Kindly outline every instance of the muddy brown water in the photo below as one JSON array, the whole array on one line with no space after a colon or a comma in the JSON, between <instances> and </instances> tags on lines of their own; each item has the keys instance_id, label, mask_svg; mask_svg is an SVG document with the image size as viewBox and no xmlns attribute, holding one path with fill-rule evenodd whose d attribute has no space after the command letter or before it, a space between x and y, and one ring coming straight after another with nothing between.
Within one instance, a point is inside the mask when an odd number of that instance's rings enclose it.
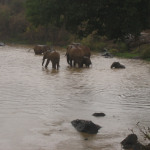
<instances>
[{"instance_id":1,"label":"muddy brown water","mask_svg":"<svg viewBox=\"0 0 150 150\"><path fill-rule=\"evenodd\" d=\"M42 61L42 56L35 56L32 50L28 52L29 47L21 46L4 46L0 48L0 150L113 150L121 150L120 142L134 129L135 133L140 134L140 133L136 127L136 123L139 122L144 126L150 126L150 63L141 60L137 60L113 58L104 58L98 53L93 53L91 59L93 64L92 67L79 69L77 68L69 68L66 61L65 55L65 51L59 51L61 56L60 61L60 69L57 71L51 69L51 63L49 64L48 69L44 69L41 65ZM96 135L81 134L75 130L71 123L71 121L75 119L81 119L90 120L102 127ZM118 70L110 69L110 66L114 61L118 61L126 66L126 69ZM91 115L96 112L103 112L107 116L98 118Z\"/></svg>"}]
</instances>

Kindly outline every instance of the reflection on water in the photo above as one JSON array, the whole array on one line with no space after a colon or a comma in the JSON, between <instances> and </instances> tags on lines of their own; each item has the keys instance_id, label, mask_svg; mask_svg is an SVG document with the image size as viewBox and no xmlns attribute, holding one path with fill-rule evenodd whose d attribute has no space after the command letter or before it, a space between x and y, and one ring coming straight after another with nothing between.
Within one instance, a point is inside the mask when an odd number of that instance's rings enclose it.
<instances>
[{"instance_id":1,"label":"reflection on water","mask_svg":"<svg viewBox=\"0 0 150 150\"><path fill-rule=\"evenodd\" d=\"M65 57L65 52L60 52L61 56L60 61L60 70L55 70L51 69L51 62L46 70L42 65L42 56L35 56L33 51L28 52L29 47L16 47L4 46L6 47L0 47L0 113L0 150L71 150L69 149L76 150L108 150L113 149L120 150L120 143L131 131L128 129L136 129L136 122L140 122L147 127L150 123L149 112L150 114L150 103L149 99L150 93L150 64L140 60L134 60L113 58L109 59L101 57L99 54L93 54L91 59L93 64L93 66L89 68L83 68L81 69L68 67ZM70 122L75 119L81 119L90 120L102 127L96 135L88 135L79 133L72 126ZM126 69L121 70L109 69L113 61L118 61L126 66ZM101 118L97 118L91 115L96 112L103 112L107 115Z\"/></svg>"}]
</instances>

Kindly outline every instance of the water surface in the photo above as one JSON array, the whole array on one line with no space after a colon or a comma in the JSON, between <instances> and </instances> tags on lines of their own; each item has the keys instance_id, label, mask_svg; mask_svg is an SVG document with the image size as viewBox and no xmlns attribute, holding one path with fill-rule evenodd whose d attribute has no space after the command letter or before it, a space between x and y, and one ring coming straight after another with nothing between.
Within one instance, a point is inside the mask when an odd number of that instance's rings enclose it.
<instances>
[{"instance_id":1,"label":"water surface","mask_svg":"<svg viewBox=\"0 0 150 150\"><path fill-rule=\"evenodd\" d=\"M89 68L84 68L80 69L76 68L69 68L65 56L65 51L59 51L61 56L60 61L60 68L58 71L52 70L50 62L47 70L41 66L42 60L42 56L35 56L32 49L29 53L29 47L17 46L4 46L0 48L0 129L0 150L82 150L121 150L120 142L130 133L133 128L137 134L138 130L136 132L136 123L139 122L146 127L150 125L150 71L150 63L141 60L137 60L113 58L110 59L102 57L99 53L93 53L91 58L93 65ZM96 135L81 134L75 130L71 123L71 121L75 119L81 119L90 120L102 127ZM126 66L126 69L116 70L118 69L110 69L111 64L115 61L118 61ZM91 115L96 112L102 112L106 114L106 117L97 118Z\"/></svg>"}]
</instances>

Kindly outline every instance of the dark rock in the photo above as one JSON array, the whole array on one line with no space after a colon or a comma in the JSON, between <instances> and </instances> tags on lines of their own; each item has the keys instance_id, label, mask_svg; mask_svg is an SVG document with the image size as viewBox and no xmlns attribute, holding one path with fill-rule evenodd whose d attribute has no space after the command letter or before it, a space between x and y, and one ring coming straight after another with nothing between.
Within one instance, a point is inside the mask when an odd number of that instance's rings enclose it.
<instances>
[{"instance_id":1,"label":"dark rock","mask_svg":"<svg viewBox=\"0 0 150 150\"><path fill-rule=\"evenodd\" d=\"M137 144L136 142L135 146L134 144L132 148L134 150L146 150L145 147L145 146L138 142Z\"/></svg>"},{"instance_id":2,"label":"dark rock","mask_svg":"<svg viewBox=\"0 0 150 150\"><path fill-rule=\"evenodd\" d=\"M140 36L135 38L136 37L132 36L128 37L125 41L129 48L139 47L140 46L144 44L149 44L150 42L150 33L148 32L142 32Z\"/></svg>"},{"instance_id":3,"label":"dark rock","mask_svg":"<svg viewBox=\"0 0 150 150\"><path fill-rule=\"evenodd\" d=\"M91 134L96 134L101 127L100 126L93 123L92 121L82 120L76 119L78 120L74 120L70 123L76 128L77 131L86 133Z\"/></svg>"},{"instance_id":4,"label":"dark rock","mask_svg":"<svg viewBox=\"0 0 150 150\"><path fill-rule=\"evenodd\" d=\"M126 67L118 62L113 62L111 66L111 68L124 69Z\"/></svg>"},{"instance_id":5,"label":"dark rock","mask_svg":"<svg viewBox=\"0 0 150 150\"><path fill-rule=\"evenodd\" d=\"M150 142L149 144L145 146L145 148L146 150L150 150Z\"/></svg>"},{"instance_id":6,"label":"dark rock","mask_svg":"<svg viewBox=\"0 0 150 150\"><path fill-rule=\"evenodd\" d=\"M106 115L103 113L94 113L93 116L100 117L102 117Z\"/></svg>"},{"instance_id":7,"label":"dark rock","mask_svg":"<svg viewBox=\"0 0 150 150\"><path fill-rule=\"evenodd\" d=\"M88 138L83 139L86 140L88 140Z\"/></svg>"},{"instance_id":8,"label":"dark rock","mask_svg":"<svg viewBox=\"0 0 150 150\"><path fill-rule=\"evenodd\" d=\"M140 143L138 141L137 135L135 134L131 134L127 136L121 143L121 144L124 150L125 149L128 150L126 149L137 150L145 150L145 146L144 146Z\"/></svg>"},{"instance_id":9,"label":"dark rock","mask_svg":"<svg viewBox=\"0 0 150 150\"><path fill-rule=\"evenodd\" d=\"M112 58L113 57L109 52L105 52L101 55L104 56L106 57L104 58Z\"/></svg>"},{"instance_id":10,"label":"dark rock","mask_svg":"<svg viewBox=\"0 0 150 150\"><path fill-rule=\"evenodd\" d=\"M133 145L137 143L137 139L138 139L136 134L131 134L127 136L121 143L121 144L123 147L124 148L128 148L129 146L129 148Z\"/></svg>"},{"instance_id":11,"label":"dark rock","mask_svg":"<svg viewBox=\"0 0 150 150\"><path fill-rule=\"evenodd\" d=\"M0 42L0 46L4 46L6 45L2 42Z\"/></svg>"}]
</instances>

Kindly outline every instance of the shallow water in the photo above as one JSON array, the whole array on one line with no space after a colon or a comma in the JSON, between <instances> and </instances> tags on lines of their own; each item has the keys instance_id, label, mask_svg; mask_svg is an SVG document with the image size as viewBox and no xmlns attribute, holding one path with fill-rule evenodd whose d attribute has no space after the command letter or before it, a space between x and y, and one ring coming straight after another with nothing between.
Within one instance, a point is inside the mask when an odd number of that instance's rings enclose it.
<instances>
[{"instance_id":1,"label":"shallow water","mask_svg":"<svg viewBox=\"0 0 150 150\"><path fill-rule=\"evenodd\" d=\"M150 126L150 63L140 60L136 60L112 58L111 59L102 57L99 53L93 53L91 59L93 64L92 67L79 69L77 68L69 68L66 61L65 55L65 51L59 51L61 56L60 61L60 69L57 71L51 69L51 62L46 70L41 66L42 60L42 56L35 56L32 50L28 53L29 47L17 46L4 46L0 48L0 129L0 150L113 150L121 150L120 142L129 134L130 134L132 129L138 134L140 134L136 127L136 123L139 122L144 126ZM78 133L71 124L70 122L75 119L81 119L90 120L102 127L96 135L90 135ZM126 69L117 70L109 68L114 61L118 61L126 66ZM96 112L104 112L107 116L98 118L91 115Z\"/></svg>"}]
</instances>

